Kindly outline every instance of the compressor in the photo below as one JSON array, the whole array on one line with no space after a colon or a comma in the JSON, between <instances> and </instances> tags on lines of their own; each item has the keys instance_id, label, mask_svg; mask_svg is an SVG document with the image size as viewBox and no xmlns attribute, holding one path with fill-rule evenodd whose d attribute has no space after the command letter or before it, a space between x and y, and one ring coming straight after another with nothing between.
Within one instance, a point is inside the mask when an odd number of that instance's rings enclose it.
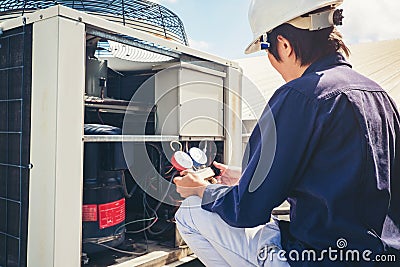
<instances>
[{"instance_id":1,"label":"compressor","mask_svg":"<svg viewBox=\"0 0 400 267\"><path fill-rule=\"evenodd\" d=\"M84 149L84 186L82 211L83 251L86 253L93 253L101 251L108 247L116 247L125 241L125 221L124 172L127 167L123 155L122 147L121 143L86 143ZM121 129L112 126L92 124L85 124L84 129L85 135L121 135Z\"/></svg>"}]
</instances>

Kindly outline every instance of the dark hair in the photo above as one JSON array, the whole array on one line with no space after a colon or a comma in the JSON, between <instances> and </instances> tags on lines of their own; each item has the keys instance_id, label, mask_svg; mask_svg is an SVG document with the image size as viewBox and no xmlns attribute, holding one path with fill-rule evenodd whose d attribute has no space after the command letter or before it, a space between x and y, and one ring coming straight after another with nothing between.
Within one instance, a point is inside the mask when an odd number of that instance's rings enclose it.
<instances>
[{"instance_id":1,"label":"dark hair","mask_svg":"<svg viewBox=\"0 0 400 267\"><path fill-rule=\"evenodd\" d=\"M311 31L297 28L289 24L285 23L272 30L268 35L268 39L271 45L269 52L279 61L281 61L277 49L277 37L280 35L288 40L293 47L296 57L300 62L302 67L303 66L310 64L323 57L336 52L343 52L347 57L350 55L350 51L343 41L341 33L335 27L331 27L316 31Z\"/></svg>"}]
</instances>

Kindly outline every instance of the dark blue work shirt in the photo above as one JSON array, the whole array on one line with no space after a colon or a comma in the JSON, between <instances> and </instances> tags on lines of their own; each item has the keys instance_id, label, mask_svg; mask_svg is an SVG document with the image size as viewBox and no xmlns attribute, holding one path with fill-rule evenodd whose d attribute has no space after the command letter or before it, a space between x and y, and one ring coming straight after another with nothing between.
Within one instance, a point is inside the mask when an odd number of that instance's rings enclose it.
<instances>
[{"instance_id":1,"label":"dark blue work shirt","mask_svg":"<svg viewBox=\"0 0 400 267\"><path fill-rule=\"evenodd\" d=\"M240 182L237 186L209 185L204 192L202 207L206 210L218 213L229 225L242 228L255 226L267 223L270 219L271 210L287 199L291 204L290 225L287 230L282 229L282 244L287 251L291 250L314 249L318 251L330 248L337 248L337 241L344 238L347 242L347 249L369 250L379 254L384 250L383 243L395 249L400 250L400 134L399 115L393 102L387 94L379 85L354 71L341 54L337 53L319 60L310 66L301 77L286 84L276 91L269 102L250 138L248 146L250 156L244 168ZM307 266L313 263L289 262L294 266ZM314 265L322 266L321 262Z\"/></svg>"}]
</instances>

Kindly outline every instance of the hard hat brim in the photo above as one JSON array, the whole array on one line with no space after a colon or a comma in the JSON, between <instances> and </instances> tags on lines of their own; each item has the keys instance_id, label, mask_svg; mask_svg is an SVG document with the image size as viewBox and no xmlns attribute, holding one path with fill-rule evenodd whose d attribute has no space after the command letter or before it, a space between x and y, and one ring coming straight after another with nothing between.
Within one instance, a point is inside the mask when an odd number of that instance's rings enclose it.
<instances>
[{"instance_id":1,"label":"hard hat brim","mask_svg":"<svg viewBox=\"0 0 400 267\"><path fill-rule=\"evenodd\" d=\"M261 48L259 38L255 39L245 50L244 53L246 54L250 54L261 51Z\"/></svg>"}]
</instances>

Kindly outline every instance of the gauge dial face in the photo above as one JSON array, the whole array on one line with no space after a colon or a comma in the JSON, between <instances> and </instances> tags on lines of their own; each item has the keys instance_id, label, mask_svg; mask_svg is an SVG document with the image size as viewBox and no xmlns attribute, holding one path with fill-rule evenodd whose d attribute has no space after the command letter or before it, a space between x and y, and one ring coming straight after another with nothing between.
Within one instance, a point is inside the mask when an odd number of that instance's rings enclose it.
<instances>
[{"instance_id":1,"label":"gauge dial face","mask_svg":"<svg viewBox=\"0 0 400 267\"><path fill-rule=\"evenodd\" d=\"M189 153L194 162L194 165L196 166L206 165L207 161L207 157L205 153L200 149L196 147L194 147L189 150Z\"/></svg>"},{"instance_id":2,"label":"gauge dial face","mask_svg":"<svg viewBox=\"0 0 400 267\"><path fill-rule=\"evenodd\" d=\"M181 151L176 151L178 152L175 152L171 160L171 162L175 168L179 171L183 171L184 170L193 168L193 162L191 157L186 153Z\"/></svg>"}]
</instances>

